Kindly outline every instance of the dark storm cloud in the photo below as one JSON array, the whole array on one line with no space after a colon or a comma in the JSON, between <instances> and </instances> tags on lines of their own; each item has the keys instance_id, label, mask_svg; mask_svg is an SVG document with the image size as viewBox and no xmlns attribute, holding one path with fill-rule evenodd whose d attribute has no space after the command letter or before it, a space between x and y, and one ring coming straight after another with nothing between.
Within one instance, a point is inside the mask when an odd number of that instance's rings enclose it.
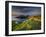
<instances>
[{"instance_id":1,"label":"dark storm cloud","mask_svg":"<svg viewBox=\"0 0 46 37\"><path fill-rule=\"evenodd\" d=\"M41 13L41 8L39 7L34 7L22 6L12 6L12 12L18 14L22 15L20 14L27 15L40 15Z\"/></svg>"}]
</instances>

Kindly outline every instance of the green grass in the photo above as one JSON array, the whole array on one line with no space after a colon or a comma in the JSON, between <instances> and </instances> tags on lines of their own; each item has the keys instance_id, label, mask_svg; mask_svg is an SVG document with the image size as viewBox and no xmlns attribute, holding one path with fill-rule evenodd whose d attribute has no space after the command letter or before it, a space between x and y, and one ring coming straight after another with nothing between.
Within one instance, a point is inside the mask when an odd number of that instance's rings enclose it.
<instances>
[{"instance_id":1,"label":"green grass","mask_svg":"<svg viewBox=\"0 0 46 37\"><path fill-rule=\"evenodd\" d=\"M38 18L34 17L32 18L30 18L25 21L21 22L18 24L15 23L15 21L12 21L12 31L17 31L22 30L20 31L25 30L37 30L41 29L41 18L36 17ZM39 17L40 17L40 16L39 15Z\"/></svg>"}]
</instances>

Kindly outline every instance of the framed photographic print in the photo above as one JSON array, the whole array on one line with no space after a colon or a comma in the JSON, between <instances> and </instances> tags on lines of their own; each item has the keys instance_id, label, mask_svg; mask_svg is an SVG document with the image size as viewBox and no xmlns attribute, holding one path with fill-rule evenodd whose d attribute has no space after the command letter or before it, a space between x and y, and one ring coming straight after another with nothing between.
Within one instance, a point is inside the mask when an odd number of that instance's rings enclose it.
<instances>
[{"instance_id":1,"label":"framed photographic print","mask_svg":"<svg viewBox=\"0 0 46 37\"><path fill-rule=\"evenodd\" d=\"M45 32L45 4L43 3L29 2L25 2L11 1L6 1L5 4L5 35L8 36L22 35L26 35L39 34L44 34Z\"/></svg>"}]
</instances>

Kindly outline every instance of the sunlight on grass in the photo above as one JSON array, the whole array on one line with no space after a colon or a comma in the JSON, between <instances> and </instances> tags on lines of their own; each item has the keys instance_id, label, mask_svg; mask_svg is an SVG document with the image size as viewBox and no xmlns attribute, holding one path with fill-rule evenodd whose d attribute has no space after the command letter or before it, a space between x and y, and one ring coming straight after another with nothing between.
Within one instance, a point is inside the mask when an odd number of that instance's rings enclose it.
<instances>
[{"instance_id":1,"label":"sunlight on grass","mask_svg":"<svg viewBox=\"0 0 46 37\"><path fill-rule=\"evenodd\" d=\"M41 16L33 16L31 17L26 20L22 22L21 22L18 24L14 23L17 21L12 21L12 31L16 31L23 30L37 30L41 29Z\"/></svg>"}]
</instances>

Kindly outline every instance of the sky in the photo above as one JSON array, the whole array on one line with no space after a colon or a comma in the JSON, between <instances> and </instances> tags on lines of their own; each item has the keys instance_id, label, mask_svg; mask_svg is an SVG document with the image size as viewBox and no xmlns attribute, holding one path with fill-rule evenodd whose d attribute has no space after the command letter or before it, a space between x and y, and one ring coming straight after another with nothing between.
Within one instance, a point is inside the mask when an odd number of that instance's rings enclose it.
<instances>
[{"instance_id":1,"label":"sky","mask_svg":"<svg viewBox=\"0 0 46 37\"><path fill-rule=\"evenodd\" d=\"M34 16L41 15L41 7L37 7L25 6L12 6L12 14L15 15L13 14L18 15L27 15Z\"/></svg>"}]
</instances>

